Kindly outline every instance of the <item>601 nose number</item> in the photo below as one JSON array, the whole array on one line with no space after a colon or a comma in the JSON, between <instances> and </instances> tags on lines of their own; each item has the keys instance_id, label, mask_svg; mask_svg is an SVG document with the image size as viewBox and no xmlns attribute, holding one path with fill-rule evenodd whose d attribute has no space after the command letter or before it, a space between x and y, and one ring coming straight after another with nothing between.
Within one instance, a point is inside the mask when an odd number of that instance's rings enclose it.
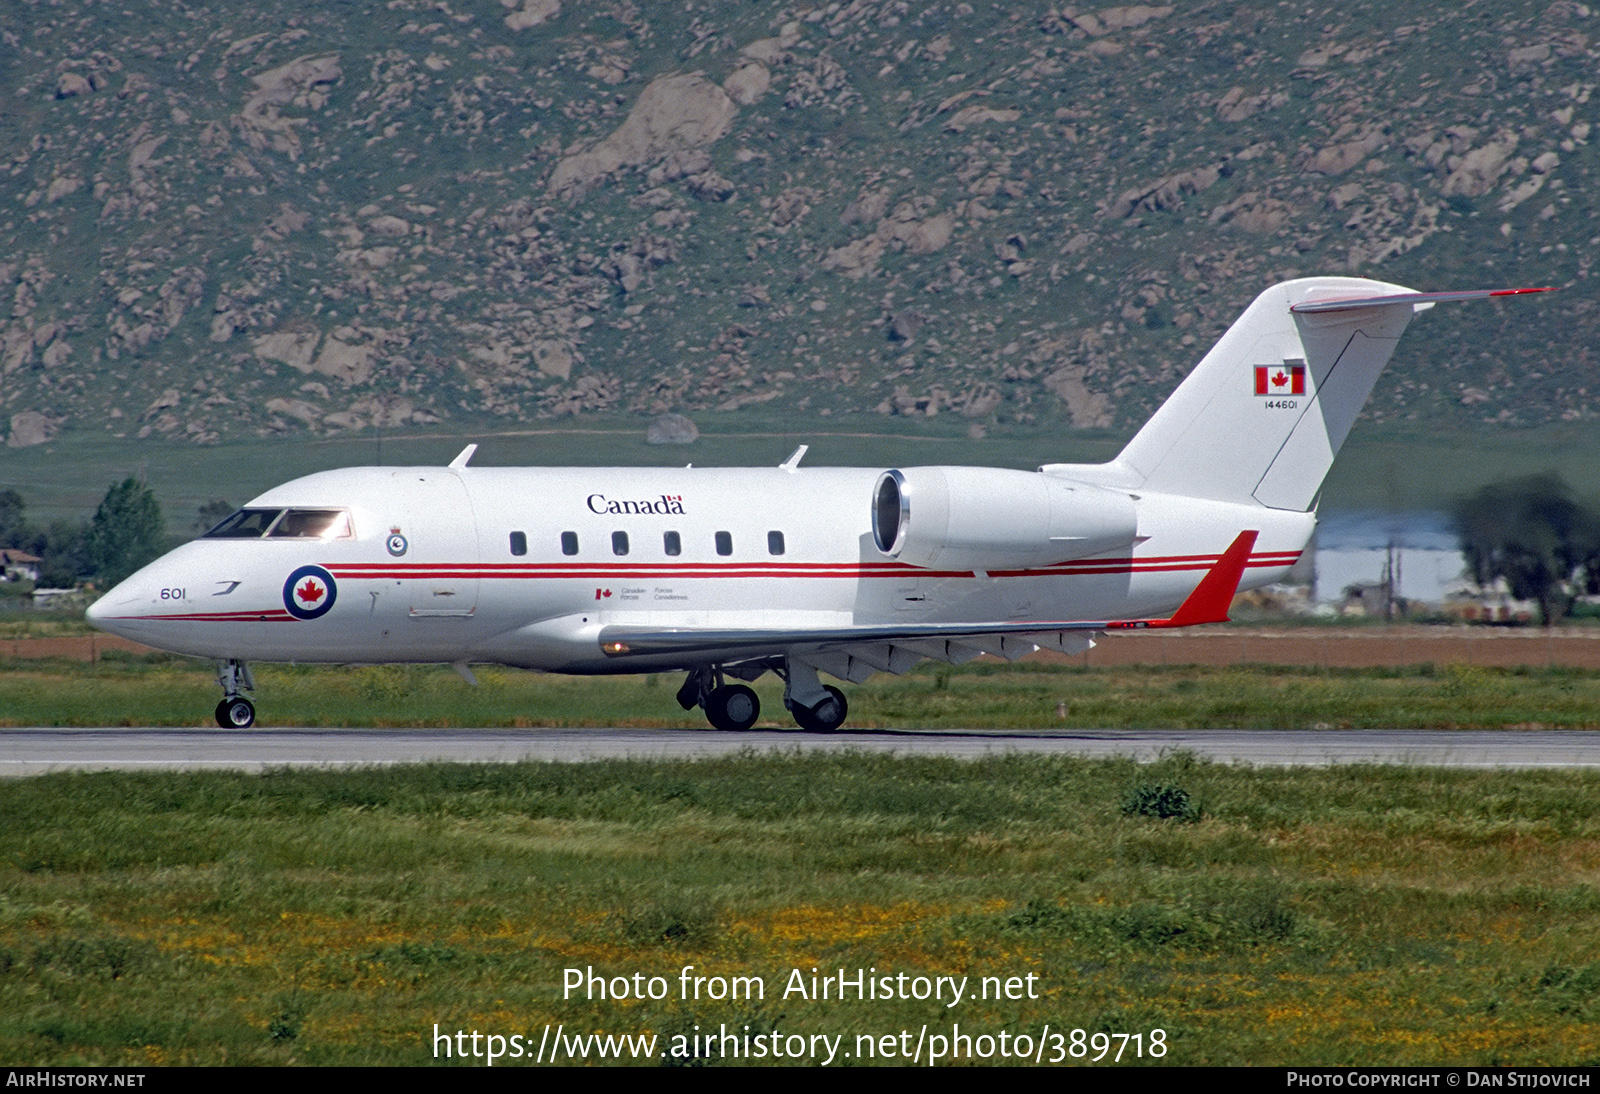
<instances>
[{"instance_id":1,"label":"601 nose number","mask_svg":"<svg viewBox=\"0 0 1600 1094\"><path fill-rule=\"evenodd\" d=\"M160 599L165 600L181 600L186 598L186 591L182 588L162 588L159 593Z\"/></svg>"}]
</instances>

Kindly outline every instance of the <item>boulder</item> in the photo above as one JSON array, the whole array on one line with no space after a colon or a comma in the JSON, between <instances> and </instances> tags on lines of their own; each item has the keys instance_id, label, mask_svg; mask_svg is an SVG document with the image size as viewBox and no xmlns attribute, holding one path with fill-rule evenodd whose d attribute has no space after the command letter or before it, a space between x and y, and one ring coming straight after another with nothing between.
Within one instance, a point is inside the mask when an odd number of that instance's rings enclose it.
<instances>
[{"instance_id":1,"label":"boulder","mask_svg":"<svg viewBox=\"0 0 1600 1094\"><path fill-rule=\"evenodd\" d=\"M57 82L55 93L55 98L62 99L90 94L93 89L89 80L80 74L73 72L66 72L61 75Z\"/></svg>"},{"instance_id":2,"label":"boulder","mask_svg":"<svg viewBox=\"0 0 1600 1094\"><path fill-rule=\"evenodd\" d=\"M1354 139L1324 147L1312 155L1304 167L1307 172L1333 176L1344 173L1360 163L1384 145L1385 139L1383 132L1375 128Z\"/></svg>"},{"instance_id":3,"label":"boulder","mask_svg":"<svg viewBox=\"0 0 1600 1094\"><path fill-rule=\"evenodd\" d=\"M645 88L622 126L593 148L567 156L555 168L548 185L551 193L571 198L582 196L605 176L626 167L654 163L672 153L709 146L730 131L736 108L728 93L698 73L661 76Z\"/></svg>"},{"instance_id":4,"label":"boulder","mask_svg":"<svg viewBox=\"0 0 1600 1094\"><path fill-rule=\"evenodd\" d=\"M1480 197L1488 193L1505 170L1510 156L1518 141L1518 134L1508 132L1468 152L1452 164L1451 172L1440 188L1444 196Z\"/></svg>"},{"instance_id":5,"label":"boulder","mask_svg":"<svg viewBox=\"0 0 1600 1094\"><path fill-rule=\"evenodd\" d=\"M280 398L269 399L263 406L268 413L282 415L299 419L307 425L315 427L321 424L323 415L321 410L313 404L304 400Z\"/></svg>"},{"instance_id":6,"label":"boulder","mask_svg":"<svg viewBox=\"0 0 1600 1094\"><path fill-rule=\"evenodd\" d=\"M1075 366L1061 369L1044 379L1044 386L1058 396L1065 404L1073 426L1077 428L1102 428L1111 424L1108 400L1104 394L1090 391L1084 382L1086 372L1084 368Z\"/></svg>"},{"instance_id":7,"label":"boulder","mask_svg":"<svg viewBox=\"0 0 1600 1094\"><path fill-rule=\"evenodd\" d=\"M311 372L311 360L321 337L320 331L312 327L308 329L302 328L286 329L262 335L253 340L252 347L255 354L259 359L277 361L289 365L303 372Z\"/></svg>"},{"instance_id":8,"label":"boulder","mask_svg":"<svg viewBox=\"0 0 1600 1094\"><path fill-rule=\"evenodd\" d=\"M698 428L692 420L682 414L668 413L655 418L649 425L646 435L646 443L654 445L679 445L693 443L699 436Z\"/></svg>"},{"instance_id":9,"label":"boulder","mask_svg":"<svg viewBox=\"0 0 1600 1094\"><path fill-rule=\"evenodd\" d=\"M542 374L566 380L570 377L573 360L570 348L565 343L549 340L535 342L533 349L534 363Z\"/></svg>"},{"instance_id":10,"label":"boulder","mask_svg":"<svg viewBox=\"0 0 1600 1094\"><path fill-rule=\"evenodd\" d=\"M959 133L971 126L991 121L1010 122L1018 120L1021 116L1021 112L1013 108L993 108L978 103L959 110L945 121L943 127L945 131Z\"/></svg>"},{"instance_id":11,"label":"boulder","mask_svg":"<svg viewBox=\"0 0 1600 1094\"><path fill-rule=\"evenodd\" d=\"M8 447L17 448L33 446L48 441L56 432L57 424L45 414L35 411L25 411L13 415L10 420L10 433L6 442Z\"/></svg>"},{"instance_id":12,"label":"boulder","mask_svg":"<svg viewBox=\"0 0 1600 1094\"><path fill-rule=\"evenodd\" d=\"M504 20L505 25L513 31L520 31L541 25L558 15L561 9L560 0L522 0L521 7L507 15ZM505 7L516 8L515 0L508 2L501 0Z\"/></svg>"},{"instance_id":13,"label":"boulder","mask_svg":"<svg viewBox=\"0 0 1600 1094\"><path fill-rule=\"evenodd\" d=\"M747 106L752 105L760 99L770 87L771 79L769 70L765 65L752 59L737 69L723 82L723 89L736 104Z\"/></svg>"},{"instance_id":14,"label":"boulder","mask_svg":"<svg viewBox=\"0 0 1600 1094\"><path fill-rule=\"evenodd\" d=\"M375 353L372 346L349 344L331 336L324 341L322 349L310 367L313 371L339 379L348 385L364 383L369 379L373 370Z\"/></svg>"},{"instance_id":15,"label":"boulder","mask_svg":"<svg viewBox=\"0 0 1600 1094\"><path fill-rule=\"evenodd\" d=\"M409 233L411 228L410 223L399 217L391 215L380 215L368 221L368 228L377 234L394 238L403 237Z\"/></svg>"}]
</instances>

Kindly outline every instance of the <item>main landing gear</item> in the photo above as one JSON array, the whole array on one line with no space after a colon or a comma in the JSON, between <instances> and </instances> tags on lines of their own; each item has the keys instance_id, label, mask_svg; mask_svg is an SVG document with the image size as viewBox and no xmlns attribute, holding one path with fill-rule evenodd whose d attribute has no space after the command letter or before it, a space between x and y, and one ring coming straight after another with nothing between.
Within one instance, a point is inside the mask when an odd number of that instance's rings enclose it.
<instances>
[{"instance_id":1,"label":"main landing gear","mask_svg":"<svg viewBox=\"0 0 1600 1094\"><path fill-rule=\"evenodd\" d=\"M848 705L845 696L838 688L821 684L814 666L793 658L786 658L784 668L778 670L786 682L784 703L800 728L812 732L834 732L842 726L847 716Z\"/></svg>"},{"instance_id":2,"label":"main landing gear","mask_svg":"<svg viewBox=\"0 0 1600 1094\"><path fill-rule=\"evenodd\" d=\"M795 705L789 707L791 714L800 728L812 732L834 732L842 726L847 716L848 705L845 697L840 690L832 686L825 686L826 697L810 707Z\"/></svg>"},{"instance_id":3,"label":"main landing gear","mask_svg":"<svg viewBox=\"0 0 1600 1094\"><path fill-rule=\"evenodd\" d=\"M698 705L704 709L708 722L718 730L735 732L747 730L754 726L760 714L760 700L751 688L742 684L724 684L720 666L708 666L691 671L677 695L678 702L686 711Z\"/></svg>"},{"instance_id":4,"label":"main landing gear","mask_svg":"<svg viewBox=\"0 0 1600 1094\"><path fill-rule=\"evenodd\" d=\"M219 727L241 729L252 727L255 720L255 707L249 699L239 694L240 688L254 691L254 681L247 664L242 661L230 659L218 662L218 681L224 691L224 696L215 709L215 717Z\"/></svg>"},{"instance_id":5,"label":"main landing gear","mask_svg":"<svg viewBox=\"0 0 1600 1094\"><path fill-rule=\"evenodd\" d=\"M835 687L822 685L813 666L797 660L785 659L780 663L743 663L732 667L731 671L746 679L755 680L770 667L786 681L784 705L800 728L812 732L834 732L846 721L848 705L844 694ZM718 730L738 732L752 728L760 716L760 702L755 692L746 685L724 683L722 666L706 666L691 671L677 694L677 700L685 710L702 707L710 724Z\"/></svg>"}]
</instances>

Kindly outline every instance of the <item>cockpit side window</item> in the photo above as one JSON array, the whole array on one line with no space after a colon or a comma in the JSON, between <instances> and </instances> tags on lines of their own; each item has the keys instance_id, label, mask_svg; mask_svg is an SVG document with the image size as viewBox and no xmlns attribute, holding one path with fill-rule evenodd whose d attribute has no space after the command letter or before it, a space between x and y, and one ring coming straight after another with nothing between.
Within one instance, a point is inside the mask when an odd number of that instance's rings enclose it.
<instances>
[{"instance_id":1,"label":"cockpit side window","mask_svg":"<svg viewBox=\"0 0 1600 1094\"><path fill-rule=\"evenodd\" d=\"M348 513L341 509L290 509L267 533L269 538L307 538L324 539L347 538L351 535Z\"/></svg>"},{"instance_id":2,"label":"cockpit side window","mask_svg":"<svg viewBox=\"0 0 1600 1094\"><path fill-rule=\"evenodd\" d=\"M237 511L210 530L201 538L259 538L264 535L282 513L282 509L251 509L247 508Z\"/></svg>"}]
</instances>

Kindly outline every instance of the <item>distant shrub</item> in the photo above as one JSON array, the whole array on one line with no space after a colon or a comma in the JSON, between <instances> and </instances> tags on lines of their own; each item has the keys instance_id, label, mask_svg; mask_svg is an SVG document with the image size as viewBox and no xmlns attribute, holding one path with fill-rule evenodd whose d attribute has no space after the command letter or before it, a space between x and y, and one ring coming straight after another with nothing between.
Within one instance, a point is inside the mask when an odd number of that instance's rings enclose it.
<instances>
[{"instance_id":1,"label":"distant shrub","mask_svg":"<svg viewBox=\"0 0 1600 1094\"><path fill-rule=\"evenodd\" d=\"M618 914L623 935L632 945L680 945L703 944L715 934L717 923L715 912L711 909L674 902L661 904L653 903Z\"/></svg>"},{"instance_id":2,"label":"distant shrub","mask_svg":"<svg viewBox=\"0 0 1600 1094\"><path fill-rule=\"evenodd\" d=\"M1061 930L1079 926L1081 918L1054 901L1042 899L1032 899L1020 910L1009 914L1005 920L1006 927L1015 930Z\"/></svg>"},{"instance_id":3,"label":"distant shrub","mask_svg":"<svg viewBox=\"0 0 1600 1094\"><path fill-rule=\"evenodd\" d=\"M1123 800L1122 813L1128 816L1143 816L1161 819L1178 819L1188 822L1198 821L1201 816L1201 807L1192 800L1187 791L1176 785L1142 782L1132 789Z\"/></svg>"},{"instance_id":4,"label":"distant shrub","mask_svg":"<svg viewBox=\"0 0 1600 1094\"><path fill-rule=\"evenodd\" d=\"M1574 1015L1580 1018L1589 1018L1600 1009L1600 963L1593 963L1579 967L1551 964L1534 983L1538 993L1544 997L1557 1013Z\"/></svg>"},{"instance_id":5,"label":"distant shrub","mask_svg":"<svg viewBox=\"0 0 1600 1094\"><path fill-rule=\"evenodd\" d=\"M268 1033L271 1040L280 1043L295 1040L300 1032L305 1016L305 1007L297 1000L291 1000L268 1024Z\"/></svg>"},{"instance_id":6,"label":"distant shrub","mask_svg":"<svg viewBox=\"0 0 1600 1094\"><path fill-rule=\"evenodd\" d=\"M129 974L147 970L158 962L158 949L147 941L117 936L94 937L56 936L46 940L34 950L31 963L35 971L49 968L61 973L85 978L118 980Z\"/></svg>"}]
</instances>

